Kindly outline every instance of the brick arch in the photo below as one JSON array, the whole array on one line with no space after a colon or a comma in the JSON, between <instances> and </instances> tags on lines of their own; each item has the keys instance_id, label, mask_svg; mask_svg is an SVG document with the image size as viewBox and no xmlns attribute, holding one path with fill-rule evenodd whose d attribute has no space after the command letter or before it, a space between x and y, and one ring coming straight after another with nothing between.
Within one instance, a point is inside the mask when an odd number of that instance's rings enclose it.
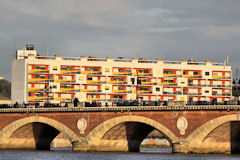
<instances>
[{"instance_id":1,"label":"brick arch","mask_svg":"<svg viewBox=\"0 0 240 160\"><path fill-rule=\"evenodd\" d=\"M105 133L115 126L122 123L127 122L138 122L149 125L150 126L158 130L164 134L171 142L176 142L178 141L178 137L176 137L176 135L164 126L158 122L149 118L148 118L141 116L136 116L130 115L128 116L121 116L110 119L105 121L92 130L86 137L87 142L92 145L98 145L98 144Z\"/></svg>"},{"instance_id":2,"label":"brick arch","mask_svg":"<svg viewBox=\"0 0 240 160\"><path fill-rule=\"evenodd\" d=\"M201 144L206 137L215 129L220 126L228 122L235 121L240 121L240 115L234 114L230 114L232 115L227 115L216 118L209 121L199 127L186 138L186 140L188 144L196 146L197 145L201 145Z\"/></svg>"},{"instance_id":3,"label":"brick arch","mask_svg":"<svg viewBox=\"0 0 240 160\"><path fill-rule=\"evenodd\" d=\"M64 134L70 142L76 141L79 139L77 135L71 130L63 124L57 121L46 117L38 116L30 116L32 117L23 118L15 121L11 123L5 127L0 131L0 135L1 139L5 139L10 138L13 133L18 129L23 126L27 124L37 122L41 123L46 124L56 129Z\"/></svg>"}]
</instances>

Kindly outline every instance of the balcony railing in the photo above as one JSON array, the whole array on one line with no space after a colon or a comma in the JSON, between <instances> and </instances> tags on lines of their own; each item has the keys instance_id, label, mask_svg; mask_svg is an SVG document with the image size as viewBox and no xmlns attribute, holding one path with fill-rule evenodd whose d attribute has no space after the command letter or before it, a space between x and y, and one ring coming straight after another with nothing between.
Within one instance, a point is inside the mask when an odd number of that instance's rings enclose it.
<instances>
[{"instance_id":1,"label":"balcony railing","mask_svg":"<svg viewBox=\"0 0 240 160\"><path fill-rule=\"evenodd\" d=\"M87 83L95 83L93 84L102 83L106 83L106 81L96 80L87 80Z\"/></svg>"},{"instance_id":2,"label":"balcony railing","mask_svg":"<svg viewBox=\"0 0 240 160\"><path fill-rule=\"evenodd\" d=\"M82 89L82 92L101 92L101 89Z\"/></svg>"},{"instance_id":3,"label":"balcony railing","mask_svg":"<svg viewBox=\"0 0 240 160\"><path fill-rule=\"evenodd\" d=\"M132 75L137 76L152 76L154 74L150 73L135 73Z\"/></svg>"},{"instance_id":4,"label":"balcony railing","mask_svg":"<svg viewBox=\"0 0 240 160\"><path fill-rule=\"evenodd\" d=\"M199 84L201 85L197 84L188 84L188 86L202 87L213 87L218 88L231 87L231 85L211 85L207 84L209 85L205 84Z\"/></svg>"},{"instance_id":5,"label":"balcony railing","mask_svg":"<svg viewBox=\"0 0 240 160\"><path fill-rule=\"evenodd\" d=\"M132 75L132 73L130 72L113 72L112 75Z\"/></svg>"},{"instance_id":6,"label":"balcony railing","mask_svg":"<svg viewBox=\"0 0 240 160\"><path fill-rule=\"evenodd\" d=\"M213 79L231 79L231 76L212 76Z\"/></svg>"},{"instance_id":7,"label":"balcony railing","mask_svg":"<svg viewBox=\"0 0 240 160\"><path fill-rule=\"evenodd\" d=\"M107 81L107 84L127 84L127 81Z\"/></svg>"},{"instance_id":8,"label":"balcony railing","mask_svg":"<svg viewBox=\"0 0 240 160\"><path fill-rule=\"evenodd\" d=\"M181 92L163 92L163 94L170 95L181 95L183 93Z\"/></svg>"},{"instance_id":9,"label":"balcony railing","mask_svg":"<svg viewBox=\"0 0 240 160\"><path fill-rule=\"evenodd\" d=\"M50 70L42 69L32 69L27 71L30 73L48 73L49 71Z\"/></svg>"},{"instance_id":10,"label":"balcony railing","mask_svg":"<svg viewBox=\"0 0 240 160\"><path fill-rule=\"evenodd\" d=\"M55 97L54 100L61 101L62 100L66 100L64 101L68 100L72 100L74 98L66 97Z\"/></svg>"},{"instance_id":11,"label":"balcony railing","mask_svg":"<svg viewBox=\"0 0 240 160\"><path fill-rule=\"evenodd\" d=\"M81 90L80 89L68 88L60 88L60 92L80 92Z\"/></svg>"},{"instance_id":12,"label":"balcony railing","mask_svg":"<svg viewBox=\"0 0 240 160\"><path fill-rule=\"evenodd\" d=\"M176 86L178 84L174 82L160 82L162 83L158 83L158 85L165 85Z\"/></svg>"},{"instance_id":13,"label":"balcony railing","mask_svg":"<svg viewBox=\"0 0 240 160\"><path fill-rule=\"evenodd\" d=\"M28 88L28 91L40 91L45 90L45 88Z\"/></svg>"},{"instance_id":14,"label":"balcony railing","mask_svg":"<svg viewBox=\"0 0 240 160\"><path fill-rule=\"evenodd\" d=\"M231 96L231 94L229 93L222 94L220 93L214 93L211 95L216 96Z\"/></svg>"},{"instance_id":15,"label":"balcony railing","mask_svg":"<svg viewBox=\"0 0 240 160\"><path fill-rule=\"evenodd\" d=\"M130 90L112 90L113 93L132 93L132 91Z\"/></svg>"},{"instance_id":16,"label":"balcony railing","mask_svg":"<svg viewBox=\"0 0 240 160\"><path fill-rule=\"evenodd\" d=\"M71 71L65 70L61 70L60 73L63 74L80 74L82 72L78 71Z\"/></svg>"},{"instance_id":17,"label":"balcony railing","mask_svg":"<svg viewBox=\"0 0 240 160\"><path fill-rule=\"evenodd\" d=\"M163 77L181 77L183 75L175 74L163 74Z\"/></svg>"},{"instance_id":18,"label":"balcony railing","mask_svg":"<svg viewBox=\"0 0 240 160\"><path fill-rule=\"evenodd\" d=\"M101 98L86 98L86 101L101 101Z\"/></svg>"},{"instance_id":19,"label":"balcony railing","mask_svg":"<svg viewBox=\"0 0 240 160\"><path fill-rule=\"evenodd\" d=\"M28 82L54 82L54 80L52 79L44 79L38 78L34 78L32 79L28 79Z\"/></svg>"},{"instance_id":20,"label":"balcony railing","mask_svg":"<svg viewBox=\"0 0 240 160\"><path fill-rule=\"evenodd\" d=\"M191 77L198 78L202 78L202 76L200 75L182 75L182 77L187 78Z\"/></svg>"},{"instance_id":21,"label":"balcony railing","mask_svg":"<svg viewBox=\"0 0 240 160\"><path fill-rule=\"evenodd\" d=\"M156 85L158 83L156 82L141 82L142 85Z\"/></svg>"},{"instance_id":22,"label":"balcony railing","mask_svg":"<svg viewBox=\"0 0 240 160\"><path fill-rule=\"evenodd\" d=\"M55 82L59 82L70 83L75 83L77 81L73 80L61 79L57 79L59 80L55 80Z\"/></svg>"},{"instance_id":23,"label":"balcony railing","mask_svg":"<svg viewBox=\"0 0 240 160\"><path fill-rule=\"evenodd\" d=\"M28 97L28 100L45 100L49 98L47 97L41 97L31 96L33 97Z\"/></svg>"},{"instance_id":24,"label":"balcony railing","mask_svg":"<svg viewBox=\"0 0 240 160\"><path fill-rule=\"evenodd\" d=\"M189 93L183 92L183 95L202 95L202 93Z\"/></svg>"},{"instance_id":25,"label":"balcony railing","mask_svg":"<svg viewBox=\"0 0 240 160\"><path fill-rule=\"evenodd\" d=\"M102 74L102 72L100 71L83 71L82 74Z\"/></svg>"},{"instance_id":26,"label":"balcony railing","mask_svg":"<svg viewBox=\"0 0 240 160\"><path fill-rule=\"evenodd\" d=\"M152 91L150 90L136 90L138 91L133 91L133 93L141 94L142 93L150 93L151 95Z\"/></svg>"}]
</instances>

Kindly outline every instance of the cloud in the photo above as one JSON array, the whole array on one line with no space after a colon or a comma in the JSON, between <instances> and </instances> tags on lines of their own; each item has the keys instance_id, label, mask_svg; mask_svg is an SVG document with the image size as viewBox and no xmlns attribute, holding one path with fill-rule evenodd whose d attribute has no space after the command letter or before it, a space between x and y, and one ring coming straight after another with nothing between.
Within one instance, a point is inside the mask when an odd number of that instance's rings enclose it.
<instances>
[{"instance_id":1,"label":"cloud","mask_svg":"<svg viewBox=\"0 0 240 160\"><path fill-rule=\"evenodd\" d=\"M207 36L211 38L219 39L223 39L225 40L230 38L239 37L240 35L240 24L238 27L238 25L236 26L208 26L201 29L202 33Z\"/></svg>"},{"instance_id":2,"label":"cloud","mask_svg":"<svg viewBox=\"0 0 240 160\"><path fill-rule=\"evenodd\" d=\"M10 80L11 57L7 58L10 53L14 54L14 40L16 37L16 48L20 49L24 47L25 42L34 42L39 53L45 54L48 47L49 55L60 54L64 56L72 56L91 55L101 57L109 56L114 57L122 56L127 57L143 57L151 59L158 58L173 60L178 59L193 58L197 60L202 60L209 59L213 61L223 61L228 54L233 65L236 68L239 61L240 25L239 21L240 13L239 7L240 1L236 0L181 0L174 0L169 1L161 0L67 0L6 0L8 1L0 0L0 49L1 47L0 72Z\"/></svg>"}]
</instances>

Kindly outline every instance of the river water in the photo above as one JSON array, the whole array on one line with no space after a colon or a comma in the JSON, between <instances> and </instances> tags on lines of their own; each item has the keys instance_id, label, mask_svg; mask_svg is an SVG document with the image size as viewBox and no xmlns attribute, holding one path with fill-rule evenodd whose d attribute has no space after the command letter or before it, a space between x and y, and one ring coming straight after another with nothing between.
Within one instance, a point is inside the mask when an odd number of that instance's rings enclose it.
<instances>
[{"instance_id":1,"label":"river water","mask_svg":"<svg viewBox=\"0 0 240 160\"><path fill-rule=\"evenodd\" d=\"M240 159L240 155L225 155L201 154L176 154L168 153L172 151L168 149L141 149L141 153L130 153L108 152L83 152L61 151L16 151L0 150L0 160L235 160Z\"/></svg>"}]
</instances>

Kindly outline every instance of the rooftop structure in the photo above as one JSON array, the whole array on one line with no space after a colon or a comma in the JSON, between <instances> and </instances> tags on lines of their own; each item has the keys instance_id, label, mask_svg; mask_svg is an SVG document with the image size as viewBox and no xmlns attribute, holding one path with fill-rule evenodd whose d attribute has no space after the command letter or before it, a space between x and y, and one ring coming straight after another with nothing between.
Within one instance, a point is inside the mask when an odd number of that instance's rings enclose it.
<instances>
[{"instance_id":1,"label":"rooftop structure","mask_svg":"<svg viewBox=\"0 0 240 160\"><path fill-rule=\"evenodd\" d=\"M63 57L58 55L54 56L37 56L37 52L33 47L29 49L26 48L22 50L18 50L16 56L13 60L12 71L12 102L39 103L43 103L47 101L64 104L68 102L72 102L75 97L81 102L89 101L95 101L104 104L116 101L141 99L143 101L170 101L168 100L189 102L198 101L215 101L219 102L230 101L232 94L231 87L232 78L231 67L225 63L219 63L207 61L203 62L199 62L190 60L174 61L140 59L135 58L125 59L123 57L113 58L109 57L105 58L87 57Z\"/></svg>"}]
</instances>

